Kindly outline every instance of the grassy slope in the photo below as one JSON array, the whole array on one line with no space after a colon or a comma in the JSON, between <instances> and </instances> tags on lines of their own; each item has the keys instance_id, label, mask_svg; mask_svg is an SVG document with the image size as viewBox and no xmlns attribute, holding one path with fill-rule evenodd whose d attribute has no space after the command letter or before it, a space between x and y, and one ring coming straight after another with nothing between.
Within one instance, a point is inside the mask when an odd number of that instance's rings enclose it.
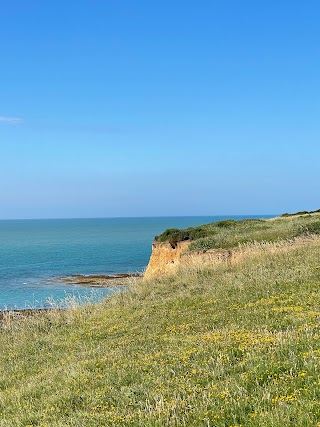
<instances>
[{"instance_id":1,"label":"grassy slope","mask_svg":"<svg viewBox=\"0 0 320 427\"><path fill-rule=\"evenodd\" d=\"M254 242L273 242L283 239L290 239L296 237L307 235L309 233L315 233L320 234L320 213L316 213L298 216L294 215L287 217L281 217L270 220L249 219L237 221L229 219L183 230L175 229L170 229L155 238L160 242L169 241L172 243L183 240L191 240L190 250L198 250L216 248L231 248L240 244L244 244Z\"/></svg>"},{"instance_id":2,"label":"grassy slope","mask_svg":"<svg viewBox=\"0 0 320 427\"><path fill-rule=\"evenodd\" d=\"M8 320L1 323L0 344L0 427L39 426L72 426L76 427L105 426L271 426L320 426L320 393L319 380L320 346L320 236L292 245L265 249L259 245L235 264L226 264L180 272L175 278L167 278L147 283L137 282L130 291L112 298L97 306L43 314L24 320Z\"/></svg>"}]
</instances>

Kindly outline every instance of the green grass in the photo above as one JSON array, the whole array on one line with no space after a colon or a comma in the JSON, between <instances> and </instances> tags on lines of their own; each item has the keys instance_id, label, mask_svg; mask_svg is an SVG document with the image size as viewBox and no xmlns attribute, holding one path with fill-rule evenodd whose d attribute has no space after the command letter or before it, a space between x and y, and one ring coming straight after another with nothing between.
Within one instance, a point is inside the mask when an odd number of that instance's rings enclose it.
<instances>
[{"instance_id":1,"label":"green grass","mask_svg":"<svg viewBox=\"0 0 320 427\"><path fill-rule=\"evenodd\" d=\"M167 241L173 244L179 241L190 240L191 244L188 250L206 250L216 248L232 248L241 244L245 244L255 242L275 242L279 240L286 240L310 234L320 234L320 213L308 213L298 216L297 214L287 217L281 217L270 220L254 219L247 219L238 221L230 219L203 225L198 227L189 228L185 230L173 229L167 230L159 236L154 239L159 242L163 242Z\"/></svg>"},{"instance_id":2,"label":"green grass","mask_svg":"<svg viewBox=\"0 0 320 427\"><path fill-rule=\"evenodd\" d=\"M295 216L300 215L298 216L303 215L316 213L320 213L320 209L312 211L300 211L295 213L289 214L290 213L285 213L282 215L280 216L285 217Z\"/></svg>"},{"instance_id":3,"label":"green grass","mask_svg":"<svg viewBox=\"0 0 320 427\"><path fill-rule=\"evenodd\" d=\"M115 296L98 305L82 307L71 310L46 312L26 319L8 319L0 323L0 427L44 426L57 427L126 426L161 427L166 426L241 427L301 427L320 426L320 382L319 377L320 355L320 237L311 237L286 246L255 245L234 263L198 267L180 272L175 276L147 282L136 281L130 290Z\"/></svg>"}]
</instances>

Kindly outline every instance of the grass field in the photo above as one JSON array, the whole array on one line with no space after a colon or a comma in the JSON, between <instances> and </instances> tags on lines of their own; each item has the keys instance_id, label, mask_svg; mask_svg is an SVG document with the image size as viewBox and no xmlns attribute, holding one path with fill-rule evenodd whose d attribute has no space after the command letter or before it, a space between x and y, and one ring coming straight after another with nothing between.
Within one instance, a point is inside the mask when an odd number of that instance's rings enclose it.
<instances>
[{"instance_id":1,"label":"grass field","mask_svg":"<svg viewBox=\"0 0 320 427\"><path fill-rule=\"evenodd\" d=\"M320 427L320 236L309 234L288 244L270 243L266 245L255 243L246 246L244 255L234 263L223 263L212 266L202 266L180 271L176 276L145 282L134 278L131 289L94 306L42 313L23 319L7 317L0 325L0 427L61 426L85 427L98 426L130 426L283 427Z\"/></svg>"}]
</instances>

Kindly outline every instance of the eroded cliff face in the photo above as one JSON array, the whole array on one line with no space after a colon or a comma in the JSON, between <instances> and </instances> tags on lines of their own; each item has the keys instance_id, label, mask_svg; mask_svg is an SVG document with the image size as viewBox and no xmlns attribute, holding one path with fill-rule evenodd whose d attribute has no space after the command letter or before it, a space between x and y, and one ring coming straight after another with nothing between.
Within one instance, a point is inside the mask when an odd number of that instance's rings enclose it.
<instances>
[{"instance_id":1,"label":"eroded cliff face","mask_svg":"<svg viewBox=\"0 0 320 427\"><path fill-rule=\"evenodd\" d=\"M143 278L147 280L154 277L158 277L164 275L169 275L175 273L180 264L182 254L185 253L190 243L191 242L186 241L182 242L179 242L175 244L172 244L168 242L160 243L154 242L152 245L152 253L146 270Z\"/></svg>"},{"instance_id":2,"label":"eroded cliff face","mask_svg":"<svg viewBox=\"0 0 320 427\"><path fill-rule=\"evenodd\" d=\"M175 244L171 244L168 242L162 243L154 242L152 246L152 253L144 276L144 280L148 280L152 278L175 274L180 267L184 267L184 268L207 264L213 264L221 262L229 262L234 255L233 251L221 249L214 249L206 251L193 252L189 252L188 248L191 242L189 241L183 241Z\"/></svg>"}]
</instances>

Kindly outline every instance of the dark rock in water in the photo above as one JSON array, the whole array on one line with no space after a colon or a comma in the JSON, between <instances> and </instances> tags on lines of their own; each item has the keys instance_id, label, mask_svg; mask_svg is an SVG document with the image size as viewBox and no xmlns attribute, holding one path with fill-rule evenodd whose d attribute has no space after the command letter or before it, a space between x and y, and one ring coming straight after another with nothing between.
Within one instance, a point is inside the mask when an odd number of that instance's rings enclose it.
<instances>
[{"instance_id":1,"label":"dark rock in water","mask_svg":"<svg viewBox=\"0 0 320 427\"><path fill-rule=\"evenodd\" d=\"M132 282L133 278L135 280L141 278L143 274L134 274L122 273L124 274L110 275L73 275L59 278L59 280L65 283L81 285L95 287L106 287L125 286L129 286Z\"/></svg>"}]
</instances>

